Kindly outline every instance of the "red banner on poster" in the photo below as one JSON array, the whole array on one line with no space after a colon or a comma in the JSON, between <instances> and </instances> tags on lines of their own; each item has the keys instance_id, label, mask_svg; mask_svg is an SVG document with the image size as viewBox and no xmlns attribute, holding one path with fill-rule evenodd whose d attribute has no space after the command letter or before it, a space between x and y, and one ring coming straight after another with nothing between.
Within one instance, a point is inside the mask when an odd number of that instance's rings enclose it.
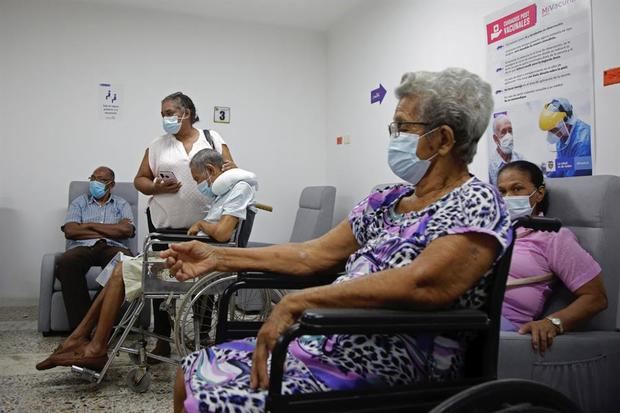
<instances>
[{"instance_id":1,"label":"red banner on poster","mask_svg":"<svg viewBox=\"0 0 620 413\"><path fill-rule=\"evenodd\" d=\"M487 24L487 42L490 44L520 32L535 25L537 17L536 12L536 4L533 4L522 9Z\"/></svg>"}]
</instances>

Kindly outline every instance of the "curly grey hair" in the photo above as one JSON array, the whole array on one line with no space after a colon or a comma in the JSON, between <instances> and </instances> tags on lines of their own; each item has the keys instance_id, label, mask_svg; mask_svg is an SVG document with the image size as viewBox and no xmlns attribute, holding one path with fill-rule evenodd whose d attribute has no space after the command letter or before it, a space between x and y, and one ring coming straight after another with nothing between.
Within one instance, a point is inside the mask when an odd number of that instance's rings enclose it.
<instances>
[{"instance_id":1,"label":"curly grey hair","mask_svg":"<svg viewBox=\"0 0 620 413\"><path fill-rule=\"evenodd\" d=\"M440 72L429 72L423 71L406 73L402 76L401 83L394 91L398 99L408 96L415 96L420 99L419 108L420 121L428 123L428 131L443 125L450 126L454 132L455 140L455 150L458 157L467 164L471 163L476 152L478 142L488 126L493 108L493 100L491 86L477 75L460 68L448 68Z\"/></svg>"},{"instance_id":2,"label":"curly grey hair","mask_svg":"<svg viewBox=\"0 0 620 413\"><path fill-rule=\"evenodd\" d=\"M190 161L189 165L191 169L201 174L206 174L207 170L207 165L212 165L219 169L223 167L224 160L221 154L216 151L212 149L202 149L194 155Z\"/></svg>"}]
</instances>

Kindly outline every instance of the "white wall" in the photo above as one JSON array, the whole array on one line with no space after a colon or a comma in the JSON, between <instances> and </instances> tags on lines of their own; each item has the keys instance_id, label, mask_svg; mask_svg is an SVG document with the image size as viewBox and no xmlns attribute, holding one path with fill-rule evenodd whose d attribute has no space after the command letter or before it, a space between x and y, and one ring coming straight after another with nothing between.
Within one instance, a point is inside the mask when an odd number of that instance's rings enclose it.
<instances>
[{"instance_id":1,"label":"white wall","mask_svg":"<svg viewBox=\"0 0 620 413\"><path fill-rule=\"evenodd\" d=\"M275 205L274 214L261 213L256 222L254 239L275 242L287 240L300 190L306 185L331 184L338 186L336 220L340 220L376 183L397 181L386 164L387 128L396 102L392 92L404 71L441 69L457 65L485 76L484 16L513 2L509 0L434 0L397 0L367 1L324 33L232 22L118 7L101 7L59 2L4 0L0 4L0 110L2 121L0 136L0 297L37 297L40 258L43 253L64 248L58 226L65 212L67 181L86 178L96 164L107 163L117 171L118 180L132 180L147 143L160 134L159 101L166 94L180 89L194 97L200 114L210 128L212 105L231 105L233 124L216 126L228 142L240 166L257 172L261 180L260 200ZM620 101L620 85L602 88L602 69L620 65L619 29L620 1L593 0L594 60L596 120L596 173L620 174L617 111ZM106 81L122 84L124 92L123 118L116 122L98 121L96 109L97 83ZM470 170L479 176L486 176L486 144L483 140ZM381 82L389 91L382 105L369 105L369 92ZM335 146L335 136L350 135L351 145Z\"/></svg>"},{"instance_id":2,"label":"white wall","mask_svg":"<svg viewBox=\"0 0 620 413\"><path fill-rule=\"evenodd\" d=\"M106 164L116 171L118 181L132 181L147 144L161 134L160 100L169 93L182 90L194 98L203 125L218 130L227 141L239 166L257 172L260 182L259 201L274 205L274 214L261 213L257 216L253 240L279 242L287 240L294 220L299 194L304 186L325 184L325 35L317 32L213 20L202 17L110 6L104 7L62 2L3 0L0 6L0 111L2 115L0 163L0 297L26 298L38 296L40 258L44 253L63 250L64 242L59 227L65 214L68 181L86 179L97 165ZM97 86L101 81L120 84L123 89L122 119L115 121L99 121L96 108ZM232 124L214 126L211 121L214 104L232 107ZM141 225L145 228L144 217L140 213Z\"/></svg>"},{"instance_id":3,"label":"white wall","mask_svg":"<svg viewBox=\"0 0 620 413\"><path fill-rule=\"evenodd\" d=\"M594 53L594 64L593 68L594 76L595 106L595 143L596 147L595 156L595 174L605 174L620 175L620 164L617 159L620 154L620 121L619 117L620 99L620 84L603 87L603 70L615 67L620 67L620 46L617 41L620 37L620 27L617 20L620 15L620 2L612 0L593 0L592 10Z\"/></svg>"},{"instance_id":4,"label":"white wall","mask_svg":"<svg viewBox=\"0 0 620 413\"><path fill-rule=\"evenodd\" d=\"M440 70L450 66L459 66L485 77L485 45L484 16L513 3L512 0L475 0L465 1L443 0L428 1L418 0L386 0L379 2L368 2L333 26L328 36L327 180L337 186L336 219L343 219L354 204L365 195L375 184L398 181L387 166L387 125L391 120L396 103L393 93L403 72L421 70ZM602 88L602 69L620 65L620 50L615 39L620 38L620 29L617 24L617 17L620 13L620 2L608 0L593 0L594 55L596 122L596 173L620 174L617 112L620 102L620 85ZM487 176L487 144L483 137L478 147L478 154L470 167L471 172L482 178ZM369 92L380 83L389 91L382 104L369 105ZM335 145L335 136L350 135L351 145Z\"/></svg>"}]
</instances>

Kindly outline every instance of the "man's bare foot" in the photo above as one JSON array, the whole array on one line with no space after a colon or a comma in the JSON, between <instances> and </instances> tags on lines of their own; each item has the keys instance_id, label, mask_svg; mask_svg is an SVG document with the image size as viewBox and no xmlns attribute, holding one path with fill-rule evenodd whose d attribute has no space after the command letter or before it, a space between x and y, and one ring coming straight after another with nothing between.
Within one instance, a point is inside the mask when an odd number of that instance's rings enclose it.
<instances>
[{"instance_id":1,"label":"man's bare foot","mask_svg":"<svg viewBox=\"0 0 620 413\"><path fill-rule=\"evenodd\" d=\"M86 367L101 368L101 363L105 364L107 360L107 348L96 343L90 342L84 338L71 343L63 343L60 349L41 362L36 365L36 370L46 370L58 366L69 366L73 364ZM67 347L70 344L71 348Z\"/></svg>"},{"instance_id":2,"label":"man's bare foot","mask_svg":"<svg viewBox=\"0 0 620 413\"><path fill-rule=\"evenodd\" d=\"M73 339L68 339L64 342L58 345L56 349L52 353L49 357L36 365L36 370L46 370L57 366L56 362L54 361L56 357L65 353L84 352L79 350L84 347L90 342L85 338L77 338Z\"/></svg>"},{"instance_id":3,"label":"man's bare foot","mask_svg":"<svg viewBox=\"0 0 620 413\"><path fill-rule=\"evenodd\" d=\"M76 351L72 352L68 351L62 353L54 354L43 362L37 365L37 370L44 370L59 366L70 366L74 365L89 368L95 370L101 370L108 360L107 353L99 356L87 356L80 352Z\"/></svg>"},{"instance_id":4,"label":"man's bare foot","mask_svg":"<svg viewBox=\"0 0 620 413\"><path fill-rule=\"evenodd\" d=\"M107 354L107 347L98 344L91 341L84 346L75 350L85 357L101 357Z\"/></svg>"},{"instance_id":5,"label":"man's bare foot","mask_svg":"<svg viewBox=\"0 0 620 413\"><path fill-rule=\"evenodd\" d=\"M83 337L73 338L69 337L54 350L53 354L60 353L73 350L77 348L85 346L89 341L88 339Z\"/></svg>"}]
</instances>

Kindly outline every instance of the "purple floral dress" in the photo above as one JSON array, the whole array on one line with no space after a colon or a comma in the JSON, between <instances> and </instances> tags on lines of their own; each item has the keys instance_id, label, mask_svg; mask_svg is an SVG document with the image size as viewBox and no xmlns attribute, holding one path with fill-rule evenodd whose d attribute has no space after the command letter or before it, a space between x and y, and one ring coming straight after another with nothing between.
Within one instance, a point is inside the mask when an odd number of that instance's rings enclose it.
<instances>
[{"instance_id":1,"label":"purple floral dress","mask_svg":"<svg viewBox=\"0 0 620 413\"><path fill-rule=\"evenodd\" d=\"M510 220L497 192L489 185L473 178L421 211L399 214L394 209L400 199L414 192L410 185L394 185L374 191L354 208L349 217L349 222L360 247L347 261L346 274L338 278L336 284L367 274L408 265L434 240L442 236L472 232L488 234L496 239L503 252L511 241ZM466 342L463 338L429 334L413 335L356 335L304 336L291 343L285 365L284 394L291 394L415 383L421 381L441 381L461 375ZM187 398L184 408L189 412L263 412L265 405L266 391L253 392L249 388L252 353L255 346L255 338L249 338L213 346L192 354L183 360ZM479 308L485 303L487 282L486 276L453 303L453 308Z\"/></svg>"}]
</instances>

